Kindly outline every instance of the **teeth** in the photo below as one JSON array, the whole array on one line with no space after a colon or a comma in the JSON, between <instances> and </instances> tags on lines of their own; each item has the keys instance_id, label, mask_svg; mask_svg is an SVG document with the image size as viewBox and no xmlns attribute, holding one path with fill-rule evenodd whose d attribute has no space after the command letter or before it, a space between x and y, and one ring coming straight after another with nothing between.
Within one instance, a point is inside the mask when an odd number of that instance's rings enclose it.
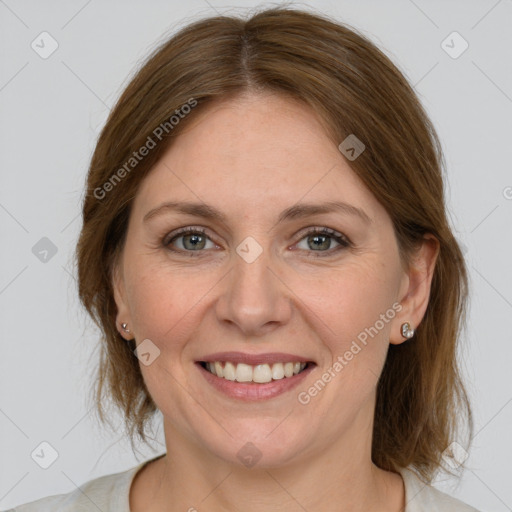
<instances>
[{"instance_id":1,"label":"teeth","mask_svg":"<svg viewBox=\"0 0 512 512\"><path fill-rule=\"evenodd\" d=\"M280 380L280 379L284 378L285 374L284 371L284 367L282 363L277 363L273 365L272 366L272 378L276 380Z\"/></svg>"},{"instance_id":2,"label":"teeth","mask_svg":"<svg viewBox=\"0 0 512 512\"><path fill-rule=\"evenodd\" d=\"M214 364L215 374L219 377L223 377L223 370L222 366L220 362L215 362Z\"/></svg>"},{"instance_id":3,"label":"teeth","mask_svg":"<svg viewBox=\"0 0 512 512\"><path fill-rule=\"evenodd\" d=\"M267 383L272 381L272 373L269 364L262 364L254 367L253 372L252 381L259 383Z\"/></svg>"},{"instance_id":4,"label":"teeth","mask_svg":"<svg viewBox=\"0 0 512 512\"><path fill-rule=\"evenodd\" d=\"M232 381L243 382L268 383L274 380L280 380L284 378L288 378L301 372L306 366L306 362L296 362L276 363L272 365L266 364L250 365L242 363L234 364L230 362L223 362L218 361L214 362L206 362L206 369L216 376Z\"/></svg>"},{"instance_id":5,"label":"teeth","mask_svg":"<svg viewBox=\"0 0 512 512\"><path fill-rule=\"evenodd\" d=\"M236 380L239 382L248 382L252 381L253 373L252 367L249 365L241 363L239 363L236 368Z\"/></svg>"},{"instance_id":6,"label":"teeth","mask_svg":"<svg viewBox=\"0 0 512 512\"><path fill-rule=\"evenodd\" d=\"M284 373L285 377L292 377L293 375L293 367L294 367L293 363L289 362L289 363L284 364Z\"/></svg>"},{"instance_id":7,"label":"teeth","mask_svg":"<svg viewBox=\"0 0 512 512\"><path fill-rule=\"evenodd\" d=\"M235 367L232 363L228 362L226 362L224 367L223 368L223 378L228 379L226 380L234 381L236 376L235 371Z\"/></svg>"}]
</instances>

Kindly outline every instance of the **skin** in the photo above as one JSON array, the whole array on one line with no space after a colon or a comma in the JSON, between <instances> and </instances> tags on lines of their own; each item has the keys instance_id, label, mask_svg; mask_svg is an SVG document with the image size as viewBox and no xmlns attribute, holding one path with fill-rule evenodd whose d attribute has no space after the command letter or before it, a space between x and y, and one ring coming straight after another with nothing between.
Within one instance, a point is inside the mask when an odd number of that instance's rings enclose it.
<instances>
[{"instance_id":1,"label":"skin","mask_svg":"<svg viewBox=\"0 0 512 512\"><path fill-rule=\"evenodd\" d=\"M438 247L437 239L427 236L409 266L402 266L390 216L350 168L349 163L325 133L320 120L308 106L278 95L247 93L236 98L222 101L195 116L141 185L133 204L125 245L113 277L119 329L124 338L149 339L161 352L150 366L139 364L148 389L163 416L167 456L145 466L134 479L130 494L131 511L205 510L284 511L312 510L333 511L400 511L405 507L402 476L376 468L371 459L371 442L376 386L390 343L410 342L401 335L400 326L406 321L416 328L425 314ZM302 355L318 364L298 388L263 402L242 402L225 396L209 385L194 362L217 351L239 351L253 354L284 352ZM403 307L306 406L297 401L297 392L307 390L350 346L360 332L374 324L396 302ZM364 210L372 222L366 223L354 215L336 212L276 223L279 213L297 203L318 203L340 200ZM225 213L226 223L169 211L143 222L147 212L168 201L205 202ZM206 228L206 240L194 251L189 235L173 240L174 252L163 244L165 236L187 226ZM343 247L331 237L318 249L308 232L311 227L328 227L348 237L352 245ZM250 264L236 253L237 246L249 235L262 247L261 255ZM262 453L259 461L252 469L244 466L236 454L249 441ZM129 324L130 335L120 328L122 322Z\"/></svg>"}]
</instances>

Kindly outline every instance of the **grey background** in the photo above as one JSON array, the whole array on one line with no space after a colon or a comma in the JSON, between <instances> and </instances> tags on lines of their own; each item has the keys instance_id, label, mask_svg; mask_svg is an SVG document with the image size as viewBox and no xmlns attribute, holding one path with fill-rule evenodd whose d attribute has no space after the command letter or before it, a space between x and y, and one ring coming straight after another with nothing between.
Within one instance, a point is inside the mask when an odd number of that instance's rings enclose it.
<instances>
[{"instance_id":1,"label":"grey background","mask_svg":"<svg viewBox=\"0 0 512 512\"><path fill-rule=\"evenodd\" d=\"M71 491L89 479L129 468L165 450L161 428L153 451L144 447L134 456L120 426L113 432L102 430L93 420L88 399L96 357L97 333L78 306L71 256L80 227L79 208L85 174L98 132L109 110L136 67L154 46L189 21L215 12L230 13L258 5L251 1L222 4L220 0L162 1L0 1L0 178L0 334L1 340L0 397L0 509L44 496ZM511 469L512 439L511 317L512 299L511 253L512 187L511 163L512 107L512 4L510 0L438 1L416 0L370 1L302 2L359 29L387 53L411 81L435 124L445 149L448 174L448 202L454 227L466 251L471 276L472 298L468 329L461 355L474 408L476 429L466 471L460 481L443 478L434 485L486 511L512 511ZM45 30L58 42L58 49L44 60L30 45ZM470 44L458 58L450 57L440 44L455 30ZM42 469L30 456L45 441L58 452L58 459L47 469ZM458 41L450 44L455 52L462 47Z\"/></svg>"}]
</instances>

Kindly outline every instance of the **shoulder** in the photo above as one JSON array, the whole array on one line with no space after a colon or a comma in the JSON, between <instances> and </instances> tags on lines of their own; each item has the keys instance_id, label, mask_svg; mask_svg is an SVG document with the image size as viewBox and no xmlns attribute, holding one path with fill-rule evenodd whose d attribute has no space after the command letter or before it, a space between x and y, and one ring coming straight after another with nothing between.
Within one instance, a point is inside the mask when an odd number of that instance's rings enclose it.
<instances>
[{"instance_id":1,"label":"shoulder","mask_svg":"<svg viewBox=\"0 0 512 512\"><path fill-rule=\"evenodd\" d=\"M69 493L45 497L13 508L5 512L96 512L100 510L115 512L129 512L129 492L131 483L136 473L145 463L125 471L100 477L89 481Z\"/></svg>"},{"instance_id":2,"label":"shoulder","mask_svg":"<svg viewBox=\"0 0 512 512\"><path fill-rule=\"evenodd\" d=\"M430 485L426 484L411 470L407 468L403 468L400 472L404 480L406 505L405 512L440 512L448 510L451 512L479 512L477 509L443 492Z\"/></svg>"}]
</instances>

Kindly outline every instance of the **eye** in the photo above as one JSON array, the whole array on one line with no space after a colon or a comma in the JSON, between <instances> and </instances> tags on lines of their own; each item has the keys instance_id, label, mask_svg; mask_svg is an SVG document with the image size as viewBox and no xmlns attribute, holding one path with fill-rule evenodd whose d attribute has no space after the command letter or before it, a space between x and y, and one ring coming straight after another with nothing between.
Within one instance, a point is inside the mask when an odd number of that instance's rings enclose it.
<instances>
[{"instance_id":1,"label":"eye","mask_svg":"<svg viewBox=\"0 0 512 512\"><path fill-rule=\"evenodd\" d=\"M329 256L352 245L349 239L342 234L335 231L329 228L324 227L311 229L302 236L299 243L306 239L307 248L299 247L300 250L306 251L308 257L320 257ZM199 256L202 250L215 248L216 246L206 233L205 229L191 226L170 234L165 237L162 243L169 250L178 253L188 253L192 256ZM339 245L333 249L331 247L333 240ZM209 241L213 246L207 247ZM195 252L199 254L192 254Z\"/></svg>"},{"instance_id":2,"label":"eye","mask_svg":"<svg viewBox=\"0 0 512 512\"><path fill-rule=\"evenodd\" d=\"M306 250L308 257L320 257L329 256L352 245L348 238L341 234L329 228L323 227L325 228L315 228L307 232L300 241L306 240L307 249L299 248L302 250ZM339 245L331 251L331 246L333 240Z\"/></svg>"},{"instance_id":3,"label":"eye","mask_svg":"<svg viewBox=\"0 0 512 512\"><path fill-rule=\"evenodd\" d=\"M197 252L207 248L205 243L208 241L214 245L213 243L205 233L205 228L188 227L180 230L176 233L172 233L164 238L163 245L170 250L176 252ZM176 249L170 246L181 239L180 247Z\"/></svg>"}]
</instances>

